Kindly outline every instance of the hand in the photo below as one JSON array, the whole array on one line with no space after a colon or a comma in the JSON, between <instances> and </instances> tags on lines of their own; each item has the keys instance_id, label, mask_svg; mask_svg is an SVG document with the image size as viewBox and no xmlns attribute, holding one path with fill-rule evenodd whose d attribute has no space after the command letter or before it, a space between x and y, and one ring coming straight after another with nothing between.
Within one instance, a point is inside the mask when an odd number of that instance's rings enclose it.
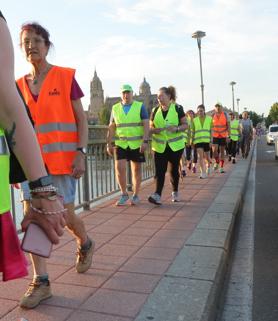
<instances>
[{"instance_id":1,"label":"hand","mask_svg":"<svg viewBox=\"0 0 278 321\"><path fill-rule=\"evenodd\" d=\"M176 133L177 129L177 126L172 125L170 126L169 126L165 129L171 133Z\"/></svg>"},{"instance_id":2,"label":"hand","mask_svg":"<svg viewBox=\"0 0 278 321\"><path fill-rule=\"evenodd\" d=\"M63 230L66 225L66 220L67 212L63 212L56 214L46 215L48 214L42 214L35 211L30 207L23 220L21 223L22 231L25 231L31 222L37 223L46 233L52 243L57 244L59 243L59 237L63 235ZM62 202L60 199L53 201L45 199L32 199L32 207L39 209L43 209L48 212L53 211L60 211L64 209Z\"/></svg>"},{"instance_id":3,"label":"hand","mask_svg":"<svg viewBox=\"0 0 278 321\"><path fill-rule=\"evenodd\" d=\"M140 151L139 149L140 153L144 153L147 149L147 145L149 144L143 142L140 147Z\"/></svg>"},{"instance_id":4,"label":"hand","mask_svg":"<svg viewBox=\"0 0 278 321\"><path fill-rule=\"evenodd\" d=\"M77 152L72 165L72 172L71 176L77 179L78 179L84 174L85 170L85 155L82 154L82 152L78 152L80 151Z\"/></svg>"},{"instance_id":5,"label":"hand","mask_svg":"<svg viewBox=\"0 0 278 321\"><path fill-rule=\"evenodd\" d=\"M113 157L114 149L114 148L111 144L107 144L107 152L109 156Z\"/></svg>"},{"instance_id":6,"label":"hand","mask_svg":"<svg viewBox=\"0 0 278 321\"><path fill-rule=\"evenodd\" d=\"M152 128L151 131L153 134L158 134L166 128Z\"/></svg>"}]
</instances>

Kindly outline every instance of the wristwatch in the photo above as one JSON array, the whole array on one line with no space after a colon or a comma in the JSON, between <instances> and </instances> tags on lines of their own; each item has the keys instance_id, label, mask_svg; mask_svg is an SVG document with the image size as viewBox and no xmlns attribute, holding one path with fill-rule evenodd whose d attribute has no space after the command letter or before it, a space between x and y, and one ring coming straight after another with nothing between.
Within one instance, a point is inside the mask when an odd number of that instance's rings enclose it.
<instances>
[{"instance_id":1,"label":"wristwatch","mask_svg":"<svg viewBox=\"0 0 278 321\"><path fill-rule=\"evenodd\" d=\"M45 176L38 179L34 181L30 181L29 183L29 187L31 191L32 190L36 188L44 187L52 184L53 182L52 183L52 178L49 174L48 176Z\"/></svg>"},{"instance_id":2,"label":"wristwatch","mask_svg":"<svg viewBox=\"0 0 278 321\"><path fill-rule=\"evenodd\" d=\"M86 155L87 151L88 150L84 147L79 147L75 149L78 151L79 151L85 155Z\"/></svg>"}]
</instances>

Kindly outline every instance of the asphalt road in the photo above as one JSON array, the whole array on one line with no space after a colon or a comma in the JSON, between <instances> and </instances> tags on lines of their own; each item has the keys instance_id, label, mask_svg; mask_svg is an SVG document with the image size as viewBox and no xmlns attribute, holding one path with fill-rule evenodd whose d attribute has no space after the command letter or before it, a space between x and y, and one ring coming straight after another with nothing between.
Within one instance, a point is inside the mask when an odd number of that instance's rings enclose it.
<instances>
[{"instance_id":1,"label":"asphalt road","mask_svg":"<svg viewBox=\"0 0 278 321\"><path fill-rule=\"evenodd\" d=\"M255 195L255 224L254 247L253 293L253 321L278 321L278 161L275 159L274 146L267 146L264 138L257 144L257 154L256 171L255 186L256 190Z\"/></svg>"}]
</instances>

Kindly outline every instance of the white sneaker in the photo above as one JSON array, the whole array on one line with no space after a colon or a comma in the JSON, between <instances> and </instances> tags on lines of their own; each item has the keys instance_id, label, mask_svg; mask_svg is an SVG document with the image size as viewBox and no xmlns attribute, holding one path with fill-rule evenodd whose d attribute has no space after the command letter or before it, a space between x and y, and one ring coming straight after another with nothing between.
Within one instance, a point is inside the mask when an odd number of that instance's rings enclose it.
<instances>
[{"instance_id":1,"label":"white sneaker","mask_svg":"<svg viewBox=\"0 0 278 321\"><path fill-rule=\"evenodd\" d=\"M172 202L179 202L180 201L178 196L178 192L172 192Z\"/></svg>"},{"instance_id":2,"label":"white sneaker","mask_svg":"<svg viewBox=\"0 0 278 321\"><path fill-rule=\"evenodd\" d=\"M199 177L201 179L206 179L207 177L206 173L201 173Z\"/></svg>"}]
</instances>

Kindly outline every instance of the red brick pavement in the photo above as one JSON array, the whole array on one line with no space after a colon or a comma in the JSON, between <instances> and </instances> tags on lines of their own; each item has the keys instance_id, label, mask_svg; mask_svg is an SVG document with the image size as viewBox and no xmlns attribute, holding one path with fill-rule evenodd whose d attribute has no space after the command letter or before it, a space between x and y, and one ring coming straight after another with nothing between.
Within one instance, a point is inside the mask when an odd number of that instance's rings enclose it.
<instances>
[{"instance_id":1,"label":"red brick pavement","mask_svg":"<svg viewBox=\"0 0 278 321\"><path fill-rule=\"evenodd\" d=\"M105 202L89 211L83 212L82 214L88 233L96 242L96 248L92 267L86 274L77 274L74 269L75 253L76 247L75 242L69 234L65 233L59 245L54 247L48 266L52 287L53 297L45 301L35 309L27 311L18 307L18 299L25 291L32 275L24 279L7 282L0 282L0 319L4 321L14 321L24 318L30 321L133 321L144 303L189 237L227 179L232 169L231 164L226 164L226 174L213 173L209 179L201 180L197 174L190 174L180 182L180 191L181 203L171 203L171 188L167 178L162 199L163 205L159 207L148 203L146 199L153 191L154 187L153 180L143 184L140 197L142 201L138 206L114 207L115 200Z\"/></svg>"}]
</instances>

